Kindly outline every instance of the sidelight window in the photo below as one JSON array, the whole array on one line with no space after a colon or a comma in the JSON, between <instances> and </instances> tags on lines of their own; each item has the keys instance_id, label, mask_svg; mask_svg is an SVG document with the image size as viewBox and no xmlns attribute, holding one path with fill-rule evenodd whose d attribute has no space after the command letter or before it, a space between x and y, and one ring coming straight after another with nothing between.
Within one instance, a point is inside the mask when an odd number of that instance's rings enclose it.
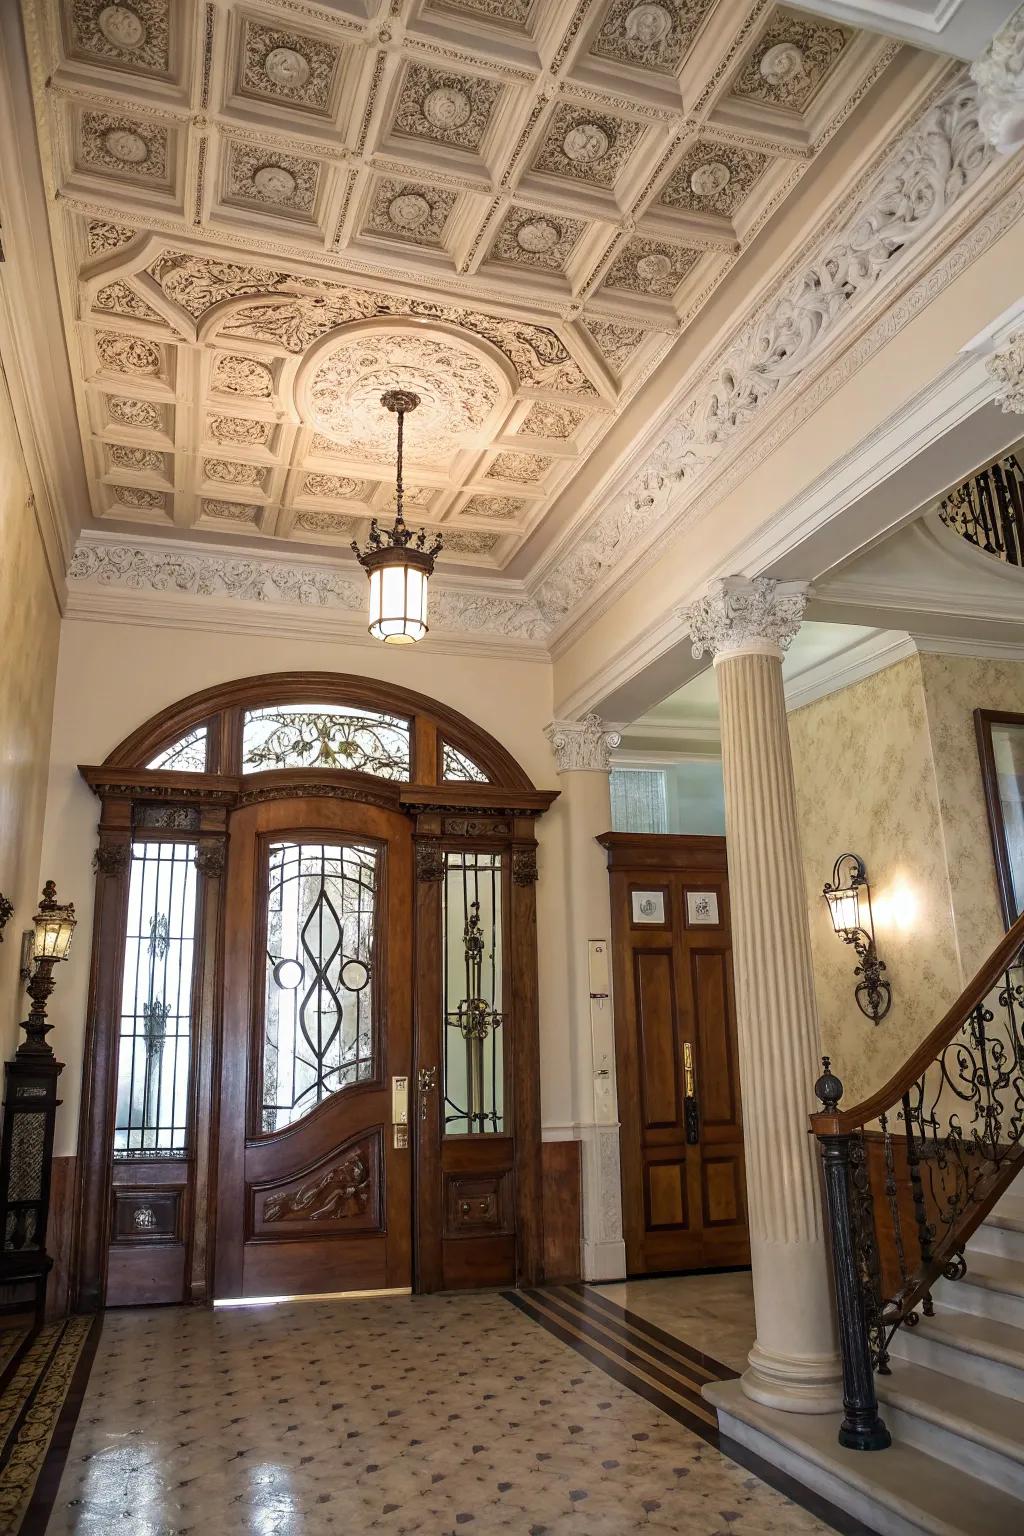
<instances>
[{"instance_id":1,"label":"sidelight window","mask_svg":"<svg viewBox=\"0 0 1024 1536\"><path fill-rule=\"evenodd\" d=\"M444 967L444 1060L445 1134L502 1133L504 1126L502 975L502 855L451 850L445 854L443 897Z\"/></svg>"},{"instance_id":2,"label":"sidelight window","mask_svg":"<svg viewBox=\"0 0 1024 1536\"><path fill-rule=\"evenodd\" d=\"M444 741L442 755L442 777L444 782L468 782L489 783L489 777L469 755L459 750L447 742Z\"/></svg>"},{"instance_id":3,"label":"sidelight window","mask_svg":"<svg viewBox=\"0 0 1024 1536\"><path fill-rule=\"evenodd\" d=\"M269 846L268 857L264 1035L261 1107L263 1132L277 1132L307 1115L333 1093L371 1078L374 1070L374 990L375 926L380 875L378 850L372 846L281 842Z\"/></svg>"},{"instance_id":4,"label":"sidelight window","mask_svg":"<svg viewBox=\"0 0 1024 1536\"><path fill-rule=\"evenodd\" d=\"M146 765L148 769L171 769L179 771L198 772L205 772L207 761L207 726L203 725L194 729L165 749Z\"/></svg>"},{"instance_id":5,"label":"sidelight window","mask_svg":"<svg viewBox=\"0 0 1024 1536\"><path fill-rule=\"evenodd\" d=\"M410 780L410 728L408 719L372 711L311 704L287 704L246 711L243 725L242 768L245 773L293 767L351 770L399 781Z\"/></svg>"},{"instance_id":6,"label":"sidelight window","mask_svg":"<svg viewBox=\"0 0 1024 1536\"><path fill-rule=\"evenodd\" d=\"M114 1158L181 1156L187 1151L189 1124L188 1103L196 913L196 847L192 843L135 843L132 849L120 1022L114 1148Z\"/></svg>"}]
</instances>

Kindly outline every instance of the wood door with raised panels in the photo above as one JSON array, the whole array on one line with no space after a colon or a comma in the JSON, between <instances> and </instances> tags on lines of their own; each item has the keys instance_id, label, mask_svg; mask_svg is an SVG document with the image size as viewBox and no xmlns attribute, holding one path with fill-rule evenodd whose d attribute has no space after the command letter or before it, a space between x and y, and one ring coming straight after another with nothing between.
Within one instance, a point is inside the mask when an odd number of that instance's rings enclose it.
<instances>
[{"instance_id":1,"label":"wood door with raised panels","mask_svg":"<svg viewBox=\"0 0 1024 1536\"><path fill-rule=\"evenodd\" d=\"M616 1050L624 1229L628 1273L642 1274L744 1265L749 1257L725 842L723 838L611 833L599 839L608 851L611 890Z\"/></svg>"},{"instance_id":2,"label":"wood door with raised panels","mask_svg":"<svg viewBox=\"0 0 1024 1536\"><path fill-rule=\"evenodd\" d=\"M411 1071L412 844L410 822L399 812L339 798L264 800L231 816L225 909L224 1018L220 1106L215 1285L216 1298L405 1288L411 1285L411 1154L400 1102Z\"/></svg>"}]
</instances>

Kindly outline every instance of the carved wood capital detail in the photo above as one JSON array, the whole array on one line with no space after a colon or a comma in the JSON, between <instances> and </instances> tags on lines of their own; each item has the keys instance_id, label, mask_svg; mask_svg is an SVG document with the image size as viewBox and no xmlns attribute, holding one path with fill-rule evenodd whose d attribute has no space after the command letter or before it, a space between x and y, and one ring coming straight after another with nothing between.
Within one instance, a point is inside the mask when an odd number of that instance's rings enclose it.
<instances>
[{"instance_id":1,"label":"carved wood capital detail","mask_svg":"<svg viewBox=\"0 0 1024 1536\"><path fill-rule=\"evenodd\" d=\"M516 885L523 886L534 884L538 878L537 853L535 846L526 848L515 848L512 852L512 875L513 881Z\"/></svg>"},{"instance_id":2,"label":"carved wood capital detail","mask_svg":"<svg viewBox=\"0 0 1024 1536\"><path fill-rule=\"evenodd\" d=\"M208 879L219 878L223 875L225 866L226 852L224 841L203 843L198 848L194 860L197 871Z\"/></svg>"},{"instance_id":3,"label":"carved wood capital detail","mask_svg":"<svg viewBox=\"0 0 1024 1536\"><path fill-rule=\"evenodd\" d=\"M125 839L101 838L93 856L93 869L105 876L118 876L127 868L131 857L131 842Z\"/></svg>"},{"instance_id":4,"label":"carved wood capital detail","mask_svg":"<svg viewBox=\"0 0 1024 1536\"><path fill-rule=\"evenodd\" d=\"M416 846L416 877L419 882L441 882L444 874L444 853L440 844L433 842L417 842Z\"/></svg>"}]
</instances>

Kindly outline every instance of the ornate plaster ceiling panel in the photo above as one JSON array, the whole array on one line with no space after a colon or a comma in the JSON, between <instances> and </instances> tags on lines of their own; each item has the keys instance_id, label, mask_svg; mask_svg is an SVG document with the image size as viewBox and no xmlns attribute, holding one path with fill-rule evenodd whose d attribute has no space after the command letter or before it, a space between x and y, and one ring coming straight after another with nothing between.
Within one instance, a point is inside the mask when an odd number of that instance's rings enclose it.
<instances>
[{"instance_id":1,"label":"ornate plaster ceiling panel","mask_svg":"<svg viewBox=\"0 0 1024 1536\"><path fill-rule=\"evenodd\" d=\"M446 557L500 573L531 536L554 537L553 511L607 430L625 415L644 431L643 386L835 133L850 130L858 101L895 55L890 41L753 0L241 0L23 0L38 108L51 142L44 156L95 525L133 522L170 540L279 541L323 542L339 558L340 532L391 509L395 423L376 403L384 387L410 386L425 403L408 421L409 507L430 524L462 530ZM768 50L787 44L801 50L800 84L784 85L782 63Z\"/></svg>"}]
</instances>

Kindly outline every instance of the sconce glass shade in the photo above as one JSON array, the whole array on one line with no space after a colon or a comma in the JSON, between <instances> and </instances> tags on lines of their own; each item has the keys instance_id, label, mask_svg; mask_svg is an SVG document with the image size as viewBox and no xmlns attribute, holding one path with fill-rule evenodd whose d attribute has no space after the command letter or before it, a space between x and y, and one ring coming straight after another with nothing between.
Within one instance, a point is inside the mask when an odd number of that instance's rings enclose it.
<instances>
[{"instance_id":1,"label":"sconce glass shade","mask_svg":"<svg viewBox=\"0 0 1024 1536\"><path fill-rule=\"evenodd\" d=\"M33 956L36 961L47 959L55 961L67 959L77 921L73 903L62 905L56 901L56 888L53 881L46 883L39 909L33 920L34 927Z\"/></svg>"},{"instance_id":2,"label":"sconce glass shade","mask_svg":"<svg viewBox=\"0 0 1024 1536\"><path fill-rule=\"evenodd\" d=\"M393 562L377 564L370 569L369 633L388 644L411 644L423 638L427 632L428 572L419 562L413 563L409 558L414 552L396 547Z\"/></svg>"},{"instance_id":3,"label":"sconce glass shade","mask_svg":"<svg viewBox=\"0 0 1024 1536\"><path fill-rule=\"evenodd\" d=\"M859 892L856 888L834 890L825 890L825 895L835 932L841 936L861 928Z\"/></svg>"}]
</instances>

